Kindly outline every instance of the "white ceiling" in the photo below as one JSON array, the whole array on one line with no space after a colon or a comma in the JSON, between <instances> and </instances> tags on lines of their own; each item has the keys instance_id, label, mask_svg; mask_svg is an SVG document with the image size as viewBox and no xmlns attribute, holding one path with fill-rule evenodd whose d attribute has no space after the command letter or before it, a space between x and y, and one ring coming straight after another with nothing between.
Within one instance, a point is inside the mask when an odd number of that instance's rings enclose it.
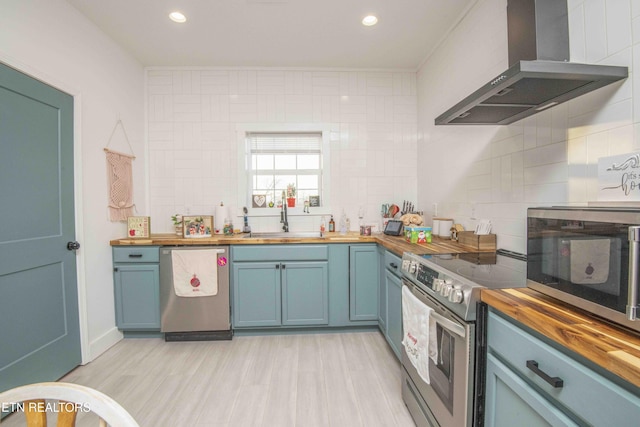
<instances>
[{"instance_id":1,"label":"white ceiling","mask_svg":"<svg viewBox=\"0 0 640 427\"><path fill-rule=\"evenodd\" d=\"M416 69L476 0L99 0L67 0L113 39L130 52L145 66L321 67L382 69L389 68ZM168 19L168 13L175 10L181 10L189 20L184 24L176 24ZM376 26L366 27L361 24L362 17L372 13L380 19Z\"/></svg>"}]
</instances>

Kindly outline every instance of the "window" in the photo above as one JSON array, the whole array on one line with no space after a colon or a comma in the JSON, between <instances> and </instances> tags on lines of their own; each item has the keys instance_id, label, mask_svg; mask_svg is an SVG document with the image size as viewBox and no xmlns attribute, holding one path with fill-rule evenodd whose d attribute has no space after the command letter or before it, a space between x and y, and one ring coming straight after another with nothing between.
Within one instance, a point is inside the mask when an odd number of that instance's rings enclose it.
<instances>
[{"instance_id":1,"label":"window","mask_svg":"<svg viewBox=\"0 0 640 427\"><path fill-rule=\"evenodd\" d=\"M247 176L248 193L251 197L265 195L265 206L276 206L281 199L283 191L286 193L289 186L293 185L296 190L295 198L301 206L306 199L312 202L317 198L320 207L323 203L323 137L322 132L246 132Z\"/></svg>"}]
</instances>

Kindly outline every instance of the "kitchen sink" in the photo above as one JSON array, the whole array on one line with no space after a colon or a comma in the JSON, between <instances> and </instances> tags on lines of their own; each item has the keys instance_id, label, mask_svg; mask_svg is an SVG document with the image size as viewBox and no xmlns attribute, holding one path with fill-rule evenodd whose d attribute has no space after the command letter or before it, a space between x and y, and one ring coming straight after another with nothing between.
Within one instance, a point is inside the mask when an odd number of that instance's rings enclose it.
<instances>
[{"instance_id":1,"label":"kitchen sink","mask_svg":"<svg viewBox=\"0 0 640 427\"><path fill-rule=\"evenodd\" d=\"M311 232L252 232L244 236L244 238L259 238L263 239L276 238L287 238L291 239L304 238L322 238L323 236L320 231Z\"/></svg>"}]
</instances>

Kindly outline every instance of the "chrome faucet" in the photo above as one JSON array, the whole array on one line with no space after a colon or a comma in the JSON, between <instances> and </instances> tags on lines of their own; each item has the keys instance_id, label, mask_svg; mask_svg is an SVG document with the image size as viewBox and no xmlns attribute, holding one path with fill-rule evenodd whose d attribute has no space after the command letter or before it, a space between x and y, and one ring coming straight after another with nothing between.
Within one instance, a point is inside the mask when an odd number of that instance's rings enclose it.
<instances>
[{"instance_id":1,"label":"chrome faucet","mask_svg":"<svg viewBox=\"0 0 640 427\"><path fill-rule=\"evenodd\" d=\"M285 196L285 191L283 191L282 194L282 201L281 218L280 223L284 224L283 225L282 230L285 232L289 232L288 218L287 213L287 202Z\"/></svg>"}]
</instances>

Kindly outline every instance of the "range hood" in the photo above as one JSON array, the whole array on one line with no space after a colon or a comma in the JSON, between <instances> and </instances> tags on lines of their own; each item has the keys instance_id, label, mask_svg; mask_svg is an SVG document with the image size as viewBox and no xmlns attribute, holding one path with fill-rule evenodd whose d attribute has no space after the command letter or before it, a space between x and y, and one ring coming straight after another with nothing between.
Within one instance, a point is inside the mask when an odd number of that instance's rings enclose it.
<instances>
[{"instance_id":1,"label":"range hood","mask_svg":"<svg viewBox=\"0 0 640 427\"><path fill-rule=\"evenodd\" d=\"M628 67L569 63L568 13L566 0L508 0L507 11L508 30L509 68L435 119L435 125L477 125L481 124L506 125L627 77Z\"/></svg>"}]
</instances>

